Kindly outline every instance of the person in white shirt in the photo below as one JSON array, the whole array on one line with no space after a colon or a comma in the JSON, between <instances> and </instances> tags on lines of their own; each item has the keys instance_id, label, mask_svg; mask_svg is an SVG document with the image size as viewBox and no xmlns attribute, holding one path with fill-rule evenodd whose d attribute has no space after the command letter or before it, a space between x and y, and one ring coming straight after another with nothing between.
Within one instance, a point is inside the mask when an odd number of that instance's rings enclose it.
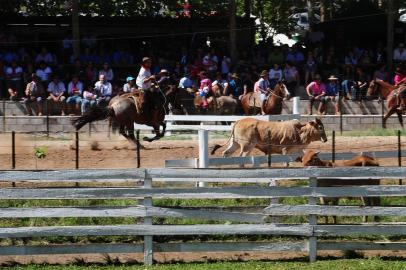
<instances>
[{"instance_id":1,"label":"person in white shirt","mask_svg":"<svg viewBox=\"0 0 406 270\"><path fill-rule=\"evenodd\" d=\"M283 77L283 72L279 65L280 64L274 64L273 68L270 69L268 74L270 86L271 89L275 89L274 88L279 81L282 81Z\"/></svg>"},{"instance_id":2,"label":"person in white shirt","mask_svg":"<svg viewBox=\"0 0 406 270\"><path fill-rule=\"evenodd\" d=\"M7 84L8 91L11 100L16 100L19 96L20 98L23 96L22 85L22 78L23 70L19 65L18 67L16 60L12 61L11 66L6 68L6 72Z\"/></svg>"},{"instance_id":3,"label":"person in white shirt","mask_svg":"<svg viewBox=\"0 0 406 270\"><path fill-rule=\"evenodd\" d=\"M189 93L193 93L196 92L196 85L194 81L190 79L190 74L186 73L188 74L183 75L185 76L181 78L179 82L178 88L188 91Z\"/></svg>"},{"instance_id":4,"label":"person in white shirt","mask_svg":"<svg viewBox=\"0 0 406 270\"><path fill-rule=\"evenodd\" d=\"M151 74L151 73L150 69L152 65L152 60L148 57L144 57L142 60L141 66L140 70L136 79L136 83L137 87L141 90L150 90L151 86L151 83L155 81L155 76Z\"/></svg>"},{"instance_id":5,"label":"person in white shirt","mask_svg":"<svg viewBox=\"0 0 406 270\"><path fill-rule=\"evenodd\" d=\"M46 65L46 64L43 60L40 64L40 66L36 71L36 75L40 78L41 82L46 84L48 82L50 74L52 73L52 69Z\"/></svg>"},{"instance_id":6,"label":"person in white shirt","mask_svg":"<svg viewBox=\"0 0 406 270\"><path fill-rule=\"evenodd\" d=\"M80 111L80 107L82 102L82 98L81 98L83 90L83 84L79 79L78 75L74 75L71 81L68 85L68 97L66 101L67 105L70 106L76 105L75 106L76 113Z\"/></svg>"},{"instance_id":7,"label":"person in white shirt","mask_svg":"<svg viewBox=\"0 0 406 270\"><path fill-rule=\"evenodd\" d=\"M394 51L393 60L401 62L404 61L406 61L406 51L403 43L400 43L396 49Z\"/></svg>"},{"instance_id":8,"label":"person in white shirt","mask_svg":"<svg viewBox=\"0 0 406 270\"><path fill-rule=\"evenodd\" d=\"M66 91L65 84L61 81L59 79L58 75L54 75L53 79L48 85L47 91L49 94L48 101L58 104L61 106L61 116L65 115L65 99L66 99L64 95Z\"/></svg>"},{"instance_id":9,"label":"person in white shirt","mask_svg":"<svg viewBox=\"0 0 406 270\"><path fill-rule=\"evenodd\" d=\"M107 81L105 75L99 75L99 82L98 80L95 84L95 91L98 97L97 100L97 105L103 106L108 105L109 101L111 100L112 92L112 87L111 83Z\"/></svg>"},{"instance_id":10,"label":"person in white shirt","mask_svg":"<svg viewBox=\"0 0 406 270\"><path fill-rule=\"evenodd\" d=\"M267 70L263 70L260 74L260 78L254 85L254 92L260 94L260 98L262 102L261 109L263 115L264 113L262 104L263 105L266 101L266 99L271 90L269 86L268 76L268 72Z\"/></svg>"},{"instance_id":11,"label":"person in white shirt","mask_svg":"<svg viewBox=\"0 0 406 270\"><path fill-rule=\"evenodd\" d=\"M102 75L104 75L106 80L109 82L112 82L114 77L113 70L110 68L108 63L106 63L108 62L104 63L103 67L104 68L99 71L99 76Z\"/></svg>"}]
</instances>

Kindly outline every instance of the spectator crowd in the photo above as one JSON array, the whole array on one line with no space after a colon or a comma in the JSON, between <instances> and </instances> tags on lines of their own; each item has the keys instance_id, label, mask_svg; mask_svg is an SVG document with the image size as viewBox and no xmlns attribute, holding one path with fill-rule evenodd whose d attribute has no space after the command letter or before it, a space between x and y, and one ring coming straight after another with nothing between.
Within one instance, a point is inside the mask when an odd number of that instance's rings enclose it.
<instances>
[{"instance_id":1,"label":"spectator crowd","mask_svg":"<svg viewBox=\"0 0 406 270\"><path fill-rule=\"evenodd\" d=\"M380 79L396 85L406 78L406 70L403 64L406 62L406 50L403 43L398 44L392 55L386 55L384 45L362 46L350 43L343 48L325 44L323 33L311 33L307 39L290 47L265 44L256 45L250 50L240 50L238 61L232 61L228 52L214 46L210 47L205 44L191 48L184 46L169 46L160 42L154 45L150 44L137 48L121 46L117 49L111 49L93 35L82 39L82 52L78 58L73 57L71 39L66 37L59 46L43 46L38 49L30 48L23 43L16 47L2 45L3 39L18 40L12 35L0 34L0 98L25 102L29 116L35 113L41 116L44 112L44 104L57 104L62 115L84 113L91 105L107 105L113 96L126 92L132 92L138 89L136 79L143 57L148 56L152 63L151 73L157 75L157 83L170 83L191 92L200 92L205 107L205 97L216 89L223 95L230 95L237 99L247 92L254 91L266 96L279 81L283 81L292 96L300 95L310 100L309 114L313 113L312 108L314 102L318 101L318 113L325 114L327 102L334 102L336 113L340 113L339 100L363 101L366 97L366 91L371 79ZM386 69L386 57L393 57L395 68ZM299 90L302 85L305 90L302 94Z\"/></svg>"}]
</instances>

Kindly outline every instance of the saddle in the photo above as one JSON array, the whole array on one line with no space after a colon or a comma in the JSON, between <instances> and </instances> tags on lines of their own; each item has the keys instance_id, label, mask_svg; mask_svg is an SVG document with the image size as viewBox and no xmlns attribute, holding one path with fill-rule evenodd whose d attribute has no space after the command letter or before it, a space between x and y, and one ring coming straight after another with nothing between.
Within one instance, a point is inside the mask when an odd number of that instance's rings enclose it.
<instances>
[{"instance_id":1,"label":"saddle","mask_svg":"<svg viewBox=\"0 0 406 270\"><path fill-rule=\"evenodd\" d=\"M137 89L135 92L126 94L123 94L128 98L132 100L136 108L137 114L142 114L144 110L145 104L145 92Z\"/></svg>"},{"instance_id":2,"label":"saddle","mask_svg":"<svg viewBox=\"0 0 406 270\"><path fill-rule=\"evenodd\" d=\"M262 102L260 96L260 95L261 94L253 92L255 93L252 93L252 94L249 99L249 104L248 102L249 107L253 107L260 108L262 107Z\"/></svg>"}]
</instances>

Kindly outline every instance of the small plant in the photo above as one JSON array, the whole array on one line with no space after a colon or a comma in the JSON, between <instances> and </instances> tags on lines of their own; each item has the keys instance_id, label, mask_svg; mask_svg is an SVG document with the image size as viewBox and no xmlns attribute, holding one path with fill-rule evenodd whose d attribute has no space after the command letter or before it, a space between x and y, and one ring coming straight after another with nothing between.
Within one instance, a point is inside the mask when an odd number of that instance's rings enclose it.
<instances>
[{"instance_id":1,"label":"small plant","mask_svg":"<svg viewBox=\"0 0 406 270\"><path fill-rule=\"evenodd\" d=\"M35 147L34 150L35 151L35 155L37 158L42 159L46 157L47 153L47 149L43 147Z\"/></svg>"}]
</instances>

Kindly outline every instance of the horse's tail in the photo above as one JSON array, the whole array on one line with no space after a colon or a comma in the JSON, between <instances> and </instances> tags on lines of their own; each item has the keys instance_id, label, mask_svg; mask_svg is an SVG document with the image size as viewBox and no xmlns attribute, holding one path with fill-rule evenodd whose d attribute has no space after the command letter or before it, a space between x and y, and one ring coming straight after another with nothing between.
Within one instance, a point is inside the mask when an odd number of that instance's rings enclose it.
<instances>
[{"instance_id":1,"label":"horse's tail","mask_svg":"<svg viewBox=\"0 0 406 270\"><path fill-rule=\"evenodd\" d=\"M210 154L213 155L214 155L217 150L222 147L228 144L233 137L234 135L235 126L237 122L232 126L232 130L231 134L228 139L227 142L221 145L218 144L214 145Z\"/></svg>"},{"instance_id":2,"label":"horse's tail","mask_svg":"<svg viewBox=\"0 0 406 270\"><path fill-rule=\"evenodd\" d=\"M92 123L93 122L107 119L109 116L113 115L113 109L109 107L95 106L88 109L83 115L77 118L72 120L72 124L75 126L76 130L78 130L88 123Z\"/></svg>"}]
</instances>

